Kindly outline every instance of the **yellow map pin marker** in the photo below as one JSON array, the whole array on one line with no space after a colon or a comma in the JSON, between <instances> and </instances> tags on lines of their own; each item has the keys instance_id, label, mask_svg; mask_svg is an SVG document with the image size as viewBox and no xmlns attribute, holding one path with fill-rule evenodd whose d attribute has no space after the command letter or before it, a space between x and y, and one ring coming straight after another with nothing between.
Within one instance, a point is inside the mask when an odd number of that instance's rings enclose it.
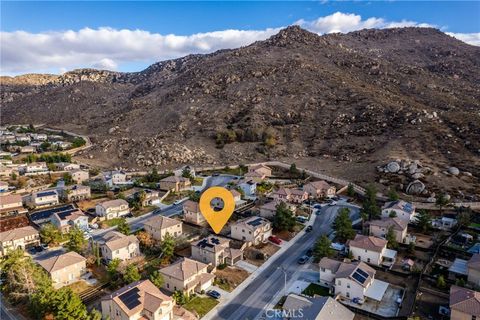
<instances>
[{"instance_id":1,"label":"yellow map pin marker","mask_svg":"<svg viewBox=\"0 0 480 320\"><path fill-rule=\"evenodd\" d=\"M228 189L221 187L215 186L217 187L212 187L203 192L202 196L200 197L199 206L200 211L215 233L218 234L222 229L232 215L235 208L235 203L234 198L232 194ZM215 211L211 206L211 201L215 198L219 198L223 201L224 205L223 209L219 211Z\"/></svg>"}]
</instances>

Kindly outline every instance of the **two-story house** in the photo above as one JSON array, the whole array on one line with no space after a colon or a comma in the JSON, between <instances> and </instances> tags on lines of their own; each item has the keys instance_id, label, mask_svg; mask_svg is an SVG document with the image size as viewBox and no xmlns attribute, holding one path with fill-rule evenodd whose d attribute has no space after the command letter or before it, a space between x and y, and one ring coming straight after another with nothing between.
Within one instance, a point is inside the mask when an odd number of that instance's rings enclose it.
<instances>
[{"instance_id":1,"label":"two-story house","mask_svg":"<svg viewBox=\"0 0 480 320\"><path fill-rule=\"evenodd\" d=\"M369 226L369 231L370 235L381 238L385 238L390 229L392 230L395 236L395 240L399 243L404 243L407 237L407 232L408 222L405 220L398 217L392 218L386 217L388 218L383 218L379 220L370 221Z\"/></svg>"},{"instance_id":2,"label":"two-story house","mask_svg":"<svg viewBox=\"0 0 480 320\"><path fill-rule=\"evenodd\" d=\"M139 200L141 200L141 204L143 207L150 206L155 206L160 204L160 197L159 192L155 190L146 189L142 191L144 192L144 194L143 198ZM137 193L136 196L139 197L141 193Z\"/></svg>"},{"instance_id":3,"label":"two-story house","mask_svg":"<svg viewBox=\"0 0 480 320\"><path fill-rule=\"evenodd\" d=\"M288 188L281 188L277 189L279 190L273 191L271 195L274 200L278 202L280 201L293 203L300 204L304 202L304 201L308 199L308 194L306 191L298 189Z\"/></svg>"},{"instance_id":4,"label":"two-story house","mask_svg":"<svg viewBox=\"0 0 480 320\"><path fill-rule=\"evenodd\" d=\"M63 253L58 253L55 255L48 258L37 261L39 265L45 269L51 278L55 288L57 288L70 284L79 280L86 272L86 258L73 251Z\"/></svg>"},{"instance_id":5,"label":"two-story house","mask_svg":"<svg viewBox=\"0 0 480 320\"><path fill-rule=\"evenodd\" d=\"M376 266L392 267L395 262L397 253L395 250L387 249L387 240L380 238L372 236L359 235L357 234L353 240L350 240L347 244L351 253L353 258Z\"/></svg>"},{"instance_id":6,"label":"two-story house","mask_svg":"<svg viewBox=\"0 0 480 320\"><path fill-rule=\"evenodd\" d=\"M453 285L450 288L450 295L449 299L450 309L450 320L473 320L480 319L480 292L457 286Z\"/></svg>"},{"instance_id":7,"label":"two-story house","mask_svg":"<svg viewBox=\"0 0 480 320\"><path fill-rule=\"evenodd\" d=\"M56 190L47 190L43 191L40 191L32 193L30 197L30 206L37 208L52 206L58 205L59 203L59 199L58 194Z\"/></svg>"},{"instance_id":8,"label":"two-story house","mask_svg":"<svg viewBox=\"0 0 480 320\"><path fill-rule=\"evenodd\" d=\"M278 206L280 202L274 201L270 201L259 207L259 215L265 218L271 218L276 214L277 206ZM288 209L290 209L294 214L297 208L296 206L290 203L284 202Z\"/></svg>"},{"instance_id":9,"label":"two-story house","mask_svg":"<svg viewBox=\"0 0 480 320\"><path fill-rule=\"evenodd\" d=\"M106 185L110 188L112 188L116 186L120 186L125 185L130 183L127 179L127 175L125 172L121 171L113 171L104 175L105 177L105 181Z\"/></svg>"},{"instance_id":10,"label":"two-story house","mask_svg":"<svg viewBox=\"0 0 480 320\"><path fill-rule=\"evenodd\" d=\"M239 220L231 225L231 237L234 239L241 240L247 242L249 242L254 245L257 245L268 241L268 237L272 236L272 227L271 222L264 218L260 217L253 216L251 217Z\"/></svg>"},{"instance_id":11,"label":"two-story house","mask_svg":"<svg viewBox=\"0 0 480 320\"><path fill-rule=\"evenodd\" d=\"M415 208L412 203L407 202L403 200L397 200L395 201L391 201L386 203L382 208L382 217L389 217L393 215L402 219L408 222L415 222L416 216Z\"/></svg>"},{"instance_id":12,"label":"two-story house","mask_svg":"<svg viewBox=\"0 0 480 320\"><path fill-rule=\"evenodd\" d=\"M330 198L336 195L336 188L325 181L321 180L322 181L316 181L310 182L304 185L303 188L304 191L307 192L309 197L314 199L325 198Z\"/></svg>"},{"instance_id":13,"label":"two-story house","mask_svg":"<svg viewBox=\"0 0 480 320\"><path fill-rule=\"evenodd\" d=\"M47 166L46 162L35 162L28 164L22 168L21 172L25 175L29 175L46 174L49 172L48 166Z\"/></svg>"},{"instance_id":14,"label":"two-story house","mask_svg":"<svg viewBox=\"0 0 480 320\"><path fill-rule=\"evenodd\" d=\"M10 251L18 248L25 249L31 247L40 245L40 238L39 233L36 229L31 226L26 226L19 228L13 229L6 231L0 233L0 256L6 255Z\"/></svg>"},{"instance_id":15,"label":"two-story house","mask_svg":"<svg viewBox=\"0 0 480 320\"><path fill-rule=\"evenodd\" d=\"M256 198L256 190L257 184L255 181L251 180L245 180L240 182L239 182L237 186L241 189L245 196L245 198Z\"/></svg>"},{"instance_id":16,"label":"two-story house","mask_svg":"<svg viewBox=\"0 0 480 320\"><path fill-rule=\"evenodd\" d=\"M78 169L80 170L74 170L70 172L73 181L78 184L81 184L89 179L89 172L84 170Z\"/></svg>"},{"instance_id":17,"label":"two-story house","mask_svg":"<svg viewBox=\"0 0 480 320\"><path fill-rule=\"evenodd\" d=\"M22 197L18 194L9 194L7 195L0 195L0 216L4 216L20 214L28 212L23 206Z\"/></svg>"},{"instance_id":18,"label":"two-story house","mask_svg":"<svg viewBox=\"0 0 480 320\"><path fill-rule=\"evenodd\" d=\"M102 315L103 319L120 320L173 320L173 313L174 301L171 297L164 294L149 280L141 280L130 284L102 298L101 303Z\"/></svg>"},{"instance_id":19,"label":"two-story house","mask_svg":"<svg viewBox=\"0 0 480 320\"><path fill-rule=\"evenodd\" d=\"M182 258L182 259L170 265L159 270L164 279L164 283L162 287L168 291L172 292L179 291L183 292L185 295L189 295L195 292L200 292L209 288L212 284L215 276L207 271L208 265L188 258Z\"/></svg>"},{"instance_id":20,"label":"two-story house","mask_svg":"<svg viewBox=\"0 0 480 320\"><path fill-rule=\"evenodd\" d=\"M339 296L344 299L363 301L367 299L372 299L376 301L381 301L388 287L389 283L375 279L376 272L373 268L362 262L342 262L325 257L319 262L320 272L320 285L329 288L332 293Z\"/></svg>"},{"instance_id":21,"label":"two-story house","mask_svg":"<svg viewBox=\"0 0 480 320\"><path fill-rule=\"evenodd\" d=\"M242 260L243 256L242 250L230 248L230 240L225 238L212 235L194 242L191 245L191 255L192 259L216 266L224 264L233 265L238 261Z\"/></svg>"},{"instance_id":22,"label":"two-story house","mask_svg":"<svg viewBox=\"0 0 480 320\"><path fill-rule=\"evenodd\" d=\"M160 189L164 190L168 190L172 191L177 192L189 189L191 185L190 179L184 177L174 176L170 176L160 180L159 185L160 185Z\"/></svg>"},{"instance_id":23,"label":"two-story house","mask_svg":"<svg viewBox=\"0 0 480 320\"><path fill-rule=\"evenodd\" d=\"M199 204L200 203L189 200L188 200L183 203L183 218L185 222L193 223L193 224L201 226L207 226L208 224L204 217L201 213L199 208Z\"/></svg>"},{"instance_id":24,"label":"two-story house","mask_svg":"<svg viewBox=\"0 0 480 320\"><path fill-rule=\"evenodd\" d=\"M102 257L108 262L114 259L119 259L125 261L141 255L139 244L139 241L134 234L128 236L116 231L111 231L103 235L101 239L97 241L99 246Z\"/></svg>"},{"instance_id":25,"label":"two-story house","mask_svg":"<svg viewBox=\"0 0 480 320\"><path fill-rule=\"evenodd\" d=\"M81 185L79 184L75 184L77 185L69 186L65 187L61 189L61 197L64 201L71 202L85 200L90 198L91 196L91 188L88 186Z\"/></svg>"},{"instance_id":26,"label":"two-story house","mask_svg":"<svg viewBox=\"0 0 480 320\"><path fill-rule=\"evenodd\" d=\"M80 169L80 165L79 164L64 162L60 162L55 164L55 168L60 171L71 171L75 170Z\"/></svg>"},{"instance_id":27,"label":"two-story house","mask_svg":"<svg viewBox=\"0 0 480 320\"><path fill-rule=\"evenodd\" d=\"M110 219L124 216L129 214L130 210L128 202L122 199L111 200L105 201L96 205L95 210L97 216L101 217L105 217L107 220Z\"/></svg>"},{"instance_id":28,"label":"two-story house","mask_svg":"<svg viewBox=\"0 0 480 320\"><path fill-rule=\"evenodd\" d=\"M174 238L181 236L183 232L183 225L181 221L171 218L164 216L158 215L152 217L145 221L144 226L144 230L152 236L152 238L158 241L163 241L167 233Z\"/></svg>"},{"instance_id":29,"label":"two-story house","mask_svg":"<svg viewBox=\"0 0 480 320\"><path fill-rule=\"evenodd\" d=\"M88 229L88 218L79 208L74 210L68 210L59 212L55 212L51 215L50 219L51 223L55 225L62 233L68 233L71 228L77 228L83 230Z\"/></svg>"}]
</instances>

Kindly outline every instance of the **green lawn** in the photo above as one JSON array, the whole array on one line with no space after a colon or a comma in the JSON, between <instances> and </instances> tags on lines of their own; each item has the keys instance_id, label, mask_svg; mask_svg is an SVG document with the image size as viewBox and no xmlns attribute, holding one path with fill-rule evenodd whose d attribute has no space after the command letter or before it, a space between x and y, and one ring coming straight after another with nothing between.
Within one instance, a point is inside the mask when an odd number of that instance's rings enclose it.
<instances>
[{"instance_id":1,"label":"green lawn","mask_svg":"<svg viewBox=\"0 0 480 320\"><path fill-rule=\"evenodd\" d=\"M203 178L197 177L195 178L194 179L192 185L197 186L201 186L203 183Z\"/></svg>"},{"instance_id":2,"label":"green lawn","mask_svg":"<svg viewBox=\"0 0 480 320\"><path fill-rule=\"evenodd\" d=\"M101 222L101 224L104 224L108 226L109 227L117 226L123 219L124 218L115 218L107 220Z\"/></svg>"},{"instance_id":3,"label":"green lawn","mask_svg":"<svg viewBox=\"0 0 480 320\"><path fill-rule=\"evenodd\" d=\"M198 314L199 317L203 317L205 315L219 303L218 301L210 297L197 297L199 296L192 298L189 302L182 306L186 309L197 314Z\"/></svg>"},{"instance_id":4,"label":"green lawn","mask_svg":"<svg viewBox=\"0 0 480 320\"><path fill-rule=\"evenodd\" d=\"M317 284L312 283L301 293L309 296L319 295L322 296L329 296L329 291L328 289Z\"/></svg>"}]
</instances>

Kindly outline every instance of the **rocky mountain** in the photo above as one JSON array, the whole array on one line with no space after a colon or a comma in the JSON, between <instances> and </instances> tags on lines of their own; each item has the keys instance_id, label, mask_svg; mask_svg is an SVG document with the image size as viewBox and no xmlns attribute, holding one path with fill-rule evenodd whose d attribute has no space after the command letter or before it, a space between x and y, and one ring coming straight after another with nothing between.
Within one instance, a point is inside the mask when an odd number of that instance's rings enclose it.
<instances>
[{"instance_id":1,"label":"rocky mountain","mask_svg":"<svg viewBox=\"0 0 480 320\"><path fill-rule=\"evenodd\" d=\"M89 134L96 143L89 156L98 161L111 165L144 167L173 165L179 163L230 163L269 159L302 159L310 161L330 161L328 165L343 163L342 168L362 164L365 174L374 173L377 166L396 159L420 160L439 172L453 166L473 175L452 182L454 186L468 180L470 191L480 187L480 48L466 44L435 29L427 28L404 28L377 30L365 30L344 34L315 35L296 26L286 28L270 38L238 49L220 51L206 55L194 55L157 63L140 72L126 73L86 69L69 72L59 76L26 76L21 81L1 79L2 123L42 123ZM362 180L361 175L353 179Z\"/></svg>"}]
</instances>

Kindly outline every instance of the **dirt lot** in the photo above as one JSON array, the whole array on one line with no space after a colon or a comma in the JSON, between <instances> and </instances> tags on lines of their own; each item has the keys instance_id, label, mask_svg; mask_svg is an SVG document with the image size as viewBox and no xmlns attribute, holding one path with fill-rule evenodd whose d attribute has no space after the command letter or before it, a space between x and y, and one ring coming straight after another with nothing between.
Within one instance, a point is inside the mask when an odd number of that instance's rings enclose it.
<instances>
[{"instance_id":1,"label":"dirt lot","mask_svg":"<svg viewBox=\"0 0 480 320\"><path fill-rule=\"evenodd\" d=\"M105 197L106 198L101 198L89 200L84 200L77 203L77 206L83 211L88 211L88 209L93 208L95 208L96 204L97 204L104 201L109 200L109 199Z\"/></svg>"},{"instance_id":2,"label":"dirt lot","mask_svg":"<svg viewBox=\"0 0 480 320\"><path fill-rule=\"evenodd\" d=\"M261 244L257 246L248 248L245 251L244 256L246 261L257 266L263 265L262 264L266 261L261 259L256 259L257 253L263 254L267 256L268 257L270 257L278 251L281 248L271 243L264 243L266 244Z\"/></svg>"},{"instance_id":3,"label":"dirt lot","mask_svg":"<svg viewBox=\"0 0 480 320\"><path fill-rule=\"evenodd\" d=\"M412 316L417 316L423 319L434 319L443 320L441 315L439 315L438 311L440 306L448 306L449 302L449 299L443 295L438 295L433 292L421 290L418 295L417 299ZM443 318L448 320L448 317Z\"/></svg>"},{"instance_id":4,"label":"dirt lot","mask_svg":"<svg viewBox=\"0 0 480 320\"><path fill-rule=\"evenodd\" d=\"M248 272L242 269L234 267L229 266L222 270L217 270L215 273L216 277L216 281L222 283L220 287L230 292L245 280L249 276Z\"/></svg>"}]
</instances>

